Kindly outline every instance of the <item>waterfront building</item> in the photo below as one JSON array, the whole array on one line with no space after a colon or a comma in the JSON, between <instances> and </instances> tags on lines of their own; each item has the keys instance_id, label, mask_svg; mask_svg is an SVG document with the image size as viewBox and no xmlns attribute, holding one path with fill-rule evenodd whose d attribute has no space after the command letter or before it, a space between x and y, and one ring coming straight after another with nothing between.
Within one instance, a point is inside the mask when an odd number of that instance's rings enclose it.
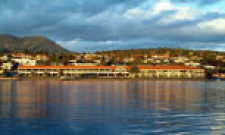
<instances>
[{"instance_id":1,"label":"waterfront building","mask_svg":"<svg viewBox=\"0 0 225 135\"><path fill-rule=\"evenodd\" d=\"M211 77L216 78L225 79L225 73L215 73L211 75L213 76Z\"/></svg>"},{"instance_id":2,"label":"waterfront building","mask_svg":"<svg viewBox=\"0 0 225 135\"><path fill-rule=\"evenodd\" d=\"M53 76L51 77L58 76L84 76L103 77L128 77L129 73L128 71L128 67L124 66L20 66L18 69L18 74L21 76Z\"/></svg>"},{"instance_id":3,"label":"waterfront building","mask_svg":"<svg viewBox=\"0 0 225 135\"><path fill-rule=\"evenodd\" d=\"M136 66L139 71L134 73L131 71L131 67L125 66L19 66L18 70L18 74L21 76L43 76L41 77L48 76L78 76L82 77L83 76L104 77L114 77L143 78L204 78L205 76L205 70L198 67L176 66Z\"/></svg>"},{"instance_id":4,"label":"waterfront building","mask_svg":"<svg viewBox=\"0 0 225 135\"><path fill-rule=\"evenodd\" d=\"M205 76L205 70L198 67L179 66L178 66L138 66L138 69L141 71L139 72L134 75L140 78L204 78Z\"/></svg>"}]
</instances>

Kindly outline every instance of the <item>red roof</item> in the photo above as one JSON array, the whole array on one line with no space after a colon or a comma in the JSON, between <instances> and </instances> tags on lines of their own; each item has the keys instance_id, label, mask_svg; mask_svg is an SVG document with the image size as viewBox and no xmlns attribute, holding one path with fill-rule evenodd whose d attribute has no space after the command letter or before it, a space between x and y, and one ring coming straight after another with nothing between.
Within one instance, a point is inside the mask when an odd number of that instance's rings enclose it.
<instances>
[{"instance_id":1,"label":"red roof","mask_svg":"<svg viewBox=\"0 0 225 135\"><path fill-rule=\"evenodd\" d=\"M116 69L120 67L122 67L120 66L19 66L18 70L19 69ZM140 69L163 69L161 70L166 69L172 69L179 70L186 69L184 70L189 69L191 70L196 69L201 69L200 67L196 67L182 66L136 66ZM126 69L130 69L130 67L126 66L122 66L123 67Z\"/></svg>"},{"instance_id":2,"label":"red roof","mask_svg":"<svg viewBox=\"0 0 225 135\"><path fill-rule=\"evenodd\" d=\"M115 66L19 66L18 70L19 69L116 69L119 67Z\"/></svg>"},{"instance_id":3,"label":"red roof","mask_svg":"<svg viewBox=\"0 0 225 135\"><path fill-rule=\"evenodd\" d=\"M184 66L138 66L139 69L178 69L176 70L182 69L180 70L185 69L202 69L200 67L196 67Z\"/></svg>"}]
</instances>

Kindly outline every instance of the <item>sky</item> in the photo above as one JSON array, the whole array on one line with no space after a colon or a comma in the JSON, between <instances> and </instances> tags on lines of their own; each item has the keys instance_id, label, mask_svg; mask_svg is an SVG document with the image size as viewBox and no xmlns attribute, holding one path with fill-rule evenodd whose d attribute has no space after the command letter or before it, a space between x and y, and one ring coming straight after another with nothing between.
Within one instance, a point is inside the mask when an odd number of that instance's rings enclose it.
<instances>
[{"instance_id":1,"label":"sky","mask_svg":"<svg viewBox=\"0 0 225 135\"><path fill-rule=\"evenodd\" d=\"M0 34L10 34L21 37L32 35L41 35L45 36L71 51L81 52L85 51L88 52L92 51L111 50L125 49L146 48L168 47L169 48L177 47L191 49L225 51L225 0L0 0Z\"/></svg>"}]
</instances>

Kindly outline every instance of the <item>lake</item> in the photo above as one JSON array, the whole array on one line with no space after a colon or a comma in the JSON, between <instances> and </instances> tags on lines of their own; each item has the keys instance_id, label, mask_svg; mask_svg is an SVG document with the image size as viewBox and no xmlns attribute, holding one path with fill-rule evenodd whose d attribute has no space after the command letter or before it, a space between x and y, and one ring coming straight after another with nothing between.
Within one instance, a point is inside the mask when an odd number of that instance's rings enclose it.
<instances>
[{"instance_id":1,"label":"lake","mask_svg":"<svg viewBox=\"0 0 225 135\"><path fill-rule=\"evenodd\" d=\"M27 81L0 81L0 135L133 135L166 134L200 134L204 135L211 134L225 134L225 82L221 81L157 81L105 80L91 80L69 81L43 80L31 80Z\"/></svg>"}]
</instances>

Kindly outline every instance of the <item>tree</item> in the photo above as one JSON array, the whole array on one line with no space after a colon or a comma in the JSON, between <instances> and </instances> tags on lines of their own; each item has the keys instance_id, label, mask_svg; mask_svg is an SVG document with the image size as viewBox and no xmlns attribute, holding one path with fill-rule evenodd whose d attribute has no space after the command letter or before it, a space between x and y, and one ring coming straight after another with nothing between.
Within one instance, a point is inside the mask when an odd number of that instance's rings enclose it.
<instances>
[{"instance_id":1,"label":"tree","mask_svg":"<svg viewBox=\"0 0 225 135\"><path fill-rule=\"evenodd\" d=\"M136 66L132 66L130 70L131 73L139 73L140 71L138 67Z\"/></svg>"},{"instance_id":2,"label":"tree","mask_svg":"<svg viewBox=\"0 0 225 135\"><path fill-rule=\"evenodd\" d=\"M217 70L213 69L207 69L205 70L206 78L210 78L208 79L212 78L212 74L218 72Z\"/></svg>"}]
</instances>

